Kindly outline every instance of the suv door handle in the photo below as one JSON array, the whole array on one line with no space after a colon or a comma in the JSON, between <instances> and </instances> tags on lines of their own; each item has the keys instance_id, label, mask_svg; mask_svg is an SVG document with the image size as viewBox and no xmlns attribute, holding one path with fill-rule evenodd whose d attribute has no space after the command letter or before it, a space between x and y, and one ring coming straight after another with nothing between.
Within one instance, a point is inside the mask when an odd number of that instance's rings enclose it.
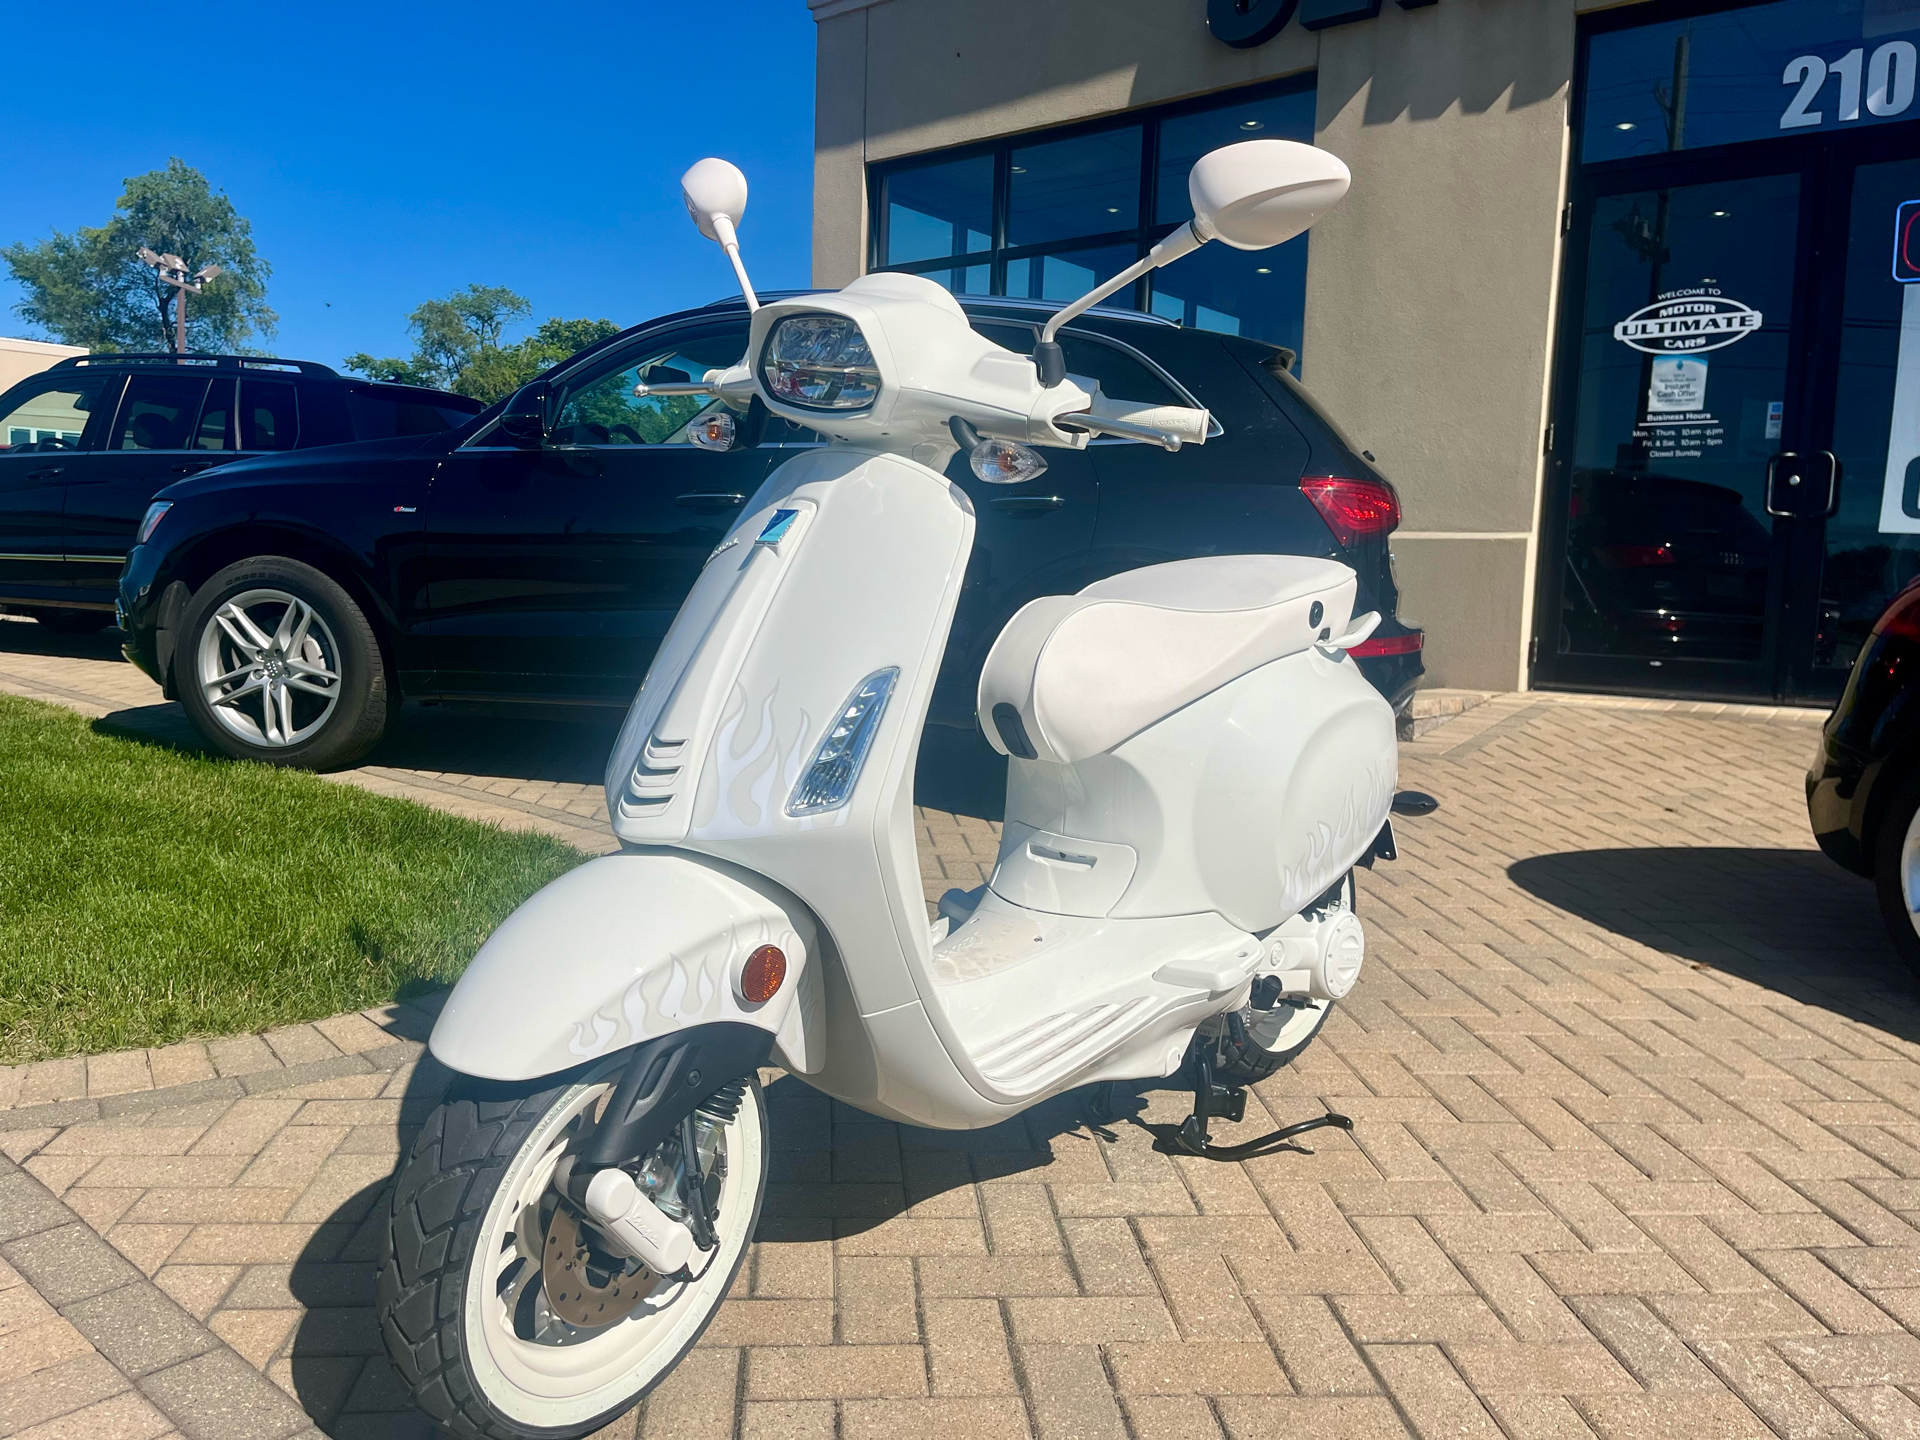
<instances>
[{"instance_id":1,"label":"suv door handle","mask_svg":"<svg viewBox=\"0 0 1920 1440\"><path fill-rule=\"evenodd\" d=\"M182 463L171 467L171 473L185 475L197 473L211 467L216 462L208 461Z\"/></svg>"},{"instance_id":2,"label":"suv door handle","mask_svg":"<svg viewBox=\"0 0 1920 1440\"><path fill-rule=\"evenodd\" d=\"M995 498L987 502L990 507L1007 514L1019 517L1030 517L1062 509L1067 503L1063 497L1056 495L1021 495Z\"/></svg>"},{"instance_id":3,"label":"suv door handle","mask_svg":"<svg viewBox=\"0 0 1920 1440\"><path fill-rule=\"evenodd\" d=\"M32 479L41 479L50 478L64 473L65 466L54 466L52 467L45 467L28 473L27 478Z\"/></svg>"},{"instance_id":4,"label":"suv door handle","mask_svg":"<svg viewBox=\"0 0 1920 1440\"><path fill-rule=\"evenodd\" d=\"M725 492L690 492L676 497L676 504L701 511L711 512L743 504L747 497L743 493Z\"/></svg>"}]
</instances>

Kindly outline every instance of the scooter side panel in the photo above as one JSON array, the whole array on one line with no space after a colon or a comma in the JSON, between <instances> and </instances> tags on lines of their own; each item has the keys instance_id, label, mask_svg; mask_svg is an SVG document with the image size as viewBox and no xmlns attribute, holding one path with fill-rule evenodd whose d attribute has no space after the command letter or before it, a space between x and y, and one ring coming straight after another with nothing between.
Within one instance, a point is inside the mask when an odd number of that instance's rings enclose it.
<instances>
[{"instance_id":1,"label":"scooter side panel","mask_svg":"<svg viewBox=\"0 0 1920 1440\"><path fill-rule=\"evenodd\" d=\"M429 1048L442 1063L463 1074L508 1082L552 1074L662 1034L724 1019L773 1031L783 1063L801 1073L820 1067L824 1038L824 1004L815 963L815 929L804 907L760 878L703 857L663 852L630 852L595 859L552 882L517 910L489 939L459 981L434 1027ZM756 1005L742 999L737 986L741 969L756 947L777 945L787 957L787 978L771 1001Z\"/></svg>"},{"instance_id":2,"label":"scooter side panel","mask_svg":"<svg viewBox=\"0 0 1920 1440\"><path fill-rule=\"evenodd\" d=\"M1398 774L1393 713L1349 658L1308 651L1270 663L1195 701L1104 754L1071 766L1014 759L1010 766L1007 820L1062 836L1133 847L1139 861L1125 893L1108 913L1118 919L1215 912L1249 933L1264 931L1306 906L1355 863L1385 822ZM1000 864L1018 869L1025 857L1003 851Z\"/></svg>"}]
</instances>

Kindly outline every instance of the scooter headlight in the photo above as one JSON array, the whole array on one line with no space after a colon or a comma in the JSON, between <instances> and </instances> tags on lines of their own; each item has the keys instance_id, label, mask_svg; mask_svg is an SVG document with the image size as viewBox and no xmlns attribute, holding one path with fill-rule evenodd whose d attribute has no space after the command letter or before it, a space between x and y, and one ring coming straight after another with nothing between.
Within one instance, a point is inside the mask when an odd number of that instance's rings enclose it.
<instances>
[{"instance_id":1,"label":"scooter headlight","mask_svg":"<svg viewBox=\"0 0 1920 1440\"><path fill-rule=\"evenodd\" d=\"M854 321L837 315L813 314L785 317L774 326L762 354L761 377L769 393L778 400L801 408L841 411L861 410L873 404L880 390L880 375L864 335Z\"/></svg>"}]
</instances>

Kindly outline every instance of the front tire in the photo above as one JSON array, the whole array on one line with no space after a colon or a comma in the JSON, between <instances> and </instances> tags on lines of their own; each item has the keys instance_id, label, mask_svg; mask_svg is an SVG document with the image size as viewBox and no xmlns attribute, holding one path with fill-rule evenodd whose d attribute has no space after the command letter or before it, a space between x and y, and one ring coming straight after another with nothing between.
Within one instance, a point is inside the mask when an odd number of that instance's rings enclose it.
<instances>
[{"instance_id":1,"label":"front tire","mask_svg":"<svg viewBox=\"0 0 1920 1440\"><path fill-rule=\"evenodd\" d=\"M283 557L263 556L232 564L214 575L189 601L173 663L175 687L191 720L206 739L230 756L294 768L325 770L347 766L371 750L387 729L390 699L385 660L369 620L347 591L320 569Z\"/></svg>"},{"instance_id":2,"label":"front tire","mask_svg":"<svg viewBox=\"0 0 1920 1440\"><path fill-rule=\"evenodd\" d=\"M1883 923L1895 948L1920 983L1920 770L1901 783L1880 822L1873 860L1873 879Z\"/></svg>"},{"instance_id":3,"label":"front tire","mask_svg":"<svg viewBox=\"0 0 1920 1440\"><path fill-rule=\"evenodd\" d=\"M592 1434L632 1407L668 1374L704 1332L735 1280L759 1217L770 1160L764 1098L757 1078L747 1078L737 1111L715 1130L724 1164L712 1256L692 1279L636 1277L617 1319L579 1327L560 1316L570 1297L546 1295L543 1262L559 1221L570 1245L582 1231L572 1212L561 1208L550 1181L560 1157L618 1080L618 1065L607 1063L573 1083L508 1086L466 1081L431 1116L396 1184L378 1287L377 1310L390 1356L421 1408L457 1436L488 1440L566 1440Z\"/></svg>"}]
</instances>

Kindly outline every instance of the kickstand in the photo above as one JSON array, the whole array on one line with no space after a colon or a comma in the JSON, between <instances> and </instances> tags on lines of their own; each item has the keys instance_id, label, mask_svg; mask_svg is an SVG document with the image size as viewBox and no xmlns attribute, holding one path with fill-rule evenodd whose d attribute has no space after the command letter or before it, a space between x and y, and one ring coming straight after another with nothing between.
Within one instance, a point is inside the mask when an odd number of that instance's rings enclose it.
<instances>
[{"instance_id":1,"label":"kickstand","mask_svg":"<svg viewBox=\"0 0 1920 1440\"><path fill-rule=\"evenodd\" d=\"M1238 1161L1284 1150L1307 1154L1313 1153L1305 1147L1292 1142L1294 1137L1321 1128L1354 1129L1351 1118L1331 1112L1317 1118L1287 1126L1243 1144L1219 1147L1210 1143L1209 1120L1216 1117L1236 1123L1245 1117L1246 1089L1215 1083L1211 1063L1204 1053L1199 1056L1195 1065L1194 1112L1176 1129L1170 1126L1153 1127L1161 1133L1155 1148L1168 1153L1182 1153L1224 1162Z\"/></svg>"},{"instance_id":2,"label":"kickstand","mask_svg":"<svg viewBox=\"0 0 1920 1440\"><path fill-rule=\"evenodd\" d=\"M1118 1137L1110 1127L1123 1116L1116 1100L1120 1082L1107 1081L1093 1085L1082 1099L1082 1121L1092 1134L1109 1143L1117 1143Z\"/></svg>"}]
</instances>

